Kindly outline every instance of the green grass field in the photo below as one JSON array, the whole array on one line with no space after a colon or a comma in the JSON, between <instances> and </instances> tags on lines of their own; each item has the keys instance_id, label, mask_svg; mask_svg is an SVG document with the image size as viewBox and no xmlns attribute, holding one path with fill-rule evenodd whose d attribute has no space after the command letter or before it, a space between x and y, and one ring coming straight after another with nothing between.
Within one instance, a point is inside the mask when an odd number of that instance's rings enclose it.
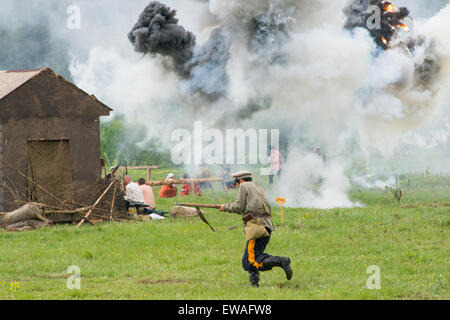
<instances>
[{"instance_id":1,"label":"green grass field","mask_svg":"<svg viewBox=\"0 0 450 320\"><path fill-rule=\"evenodd\" d=\"M79 229L72 225L61 225L30 232L16 233L0 232L0 299L262 299L449 299L450 262L449 257L450 193L448 177L440 177L432 183L412 183L404 188L404 200L398 205L389 191L381 190L366 191L354 188L351 193L351 199L365 204L365 208L321 210L286 208L283 226L278 207L273 204L273 219L277 229L270 242L267 250L269 254L291 256L294 278L287 282L282 269L277 269L261 274L261 287L256 289L249 286L247 273L242 270L241 261L245 242L241 228L233 231L214 233L197 218L142 222L110 223L94 226L86 225ZM241 224L239 216L206 209L207 216L213 226L219 229ZM217 192L207 192L200 198L195 196L182 199L190 202L219 203L233 201L236 191L225 193L217 187ZM381 273L381 290L370 290L365 286L368 278L367 268L372 265L379 266ZM81 271L81 290L68 290L66 282L71 275L67 273L67 267L77 265ZM178 199L157 199L159 209L169 209ZM164 176L167 170L155 171L155 177Z\"/></svg>"}]
</instances>

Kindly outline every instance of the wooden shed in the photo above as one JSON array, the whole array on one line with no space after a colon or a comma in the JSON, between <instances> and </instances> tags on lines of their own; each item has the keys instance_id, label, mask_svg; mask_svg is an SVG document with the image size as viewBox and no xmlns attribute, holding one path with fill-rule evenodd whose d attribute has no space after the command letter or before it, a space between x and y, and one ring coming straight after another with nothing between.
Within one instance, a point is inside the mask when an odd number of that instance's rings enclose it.
<instances>
[{"instance_id":1,"label":"wooden shed","mask_svg":"<svg viewBox=\"0 0 450 320\"><path fill-rule=\"evenodd\" d=\"M19 207L17 200L35 201L51 204L56 200L49 193L60 199L81 203L88 203L92 195L92 191L101 175L100 152L100 116L108 116L112 110L98 100L48 68L34 70L0 71L0 211L8 211ZM36 187L36 182L41 188Z\"/></svg>"}]
</instances>

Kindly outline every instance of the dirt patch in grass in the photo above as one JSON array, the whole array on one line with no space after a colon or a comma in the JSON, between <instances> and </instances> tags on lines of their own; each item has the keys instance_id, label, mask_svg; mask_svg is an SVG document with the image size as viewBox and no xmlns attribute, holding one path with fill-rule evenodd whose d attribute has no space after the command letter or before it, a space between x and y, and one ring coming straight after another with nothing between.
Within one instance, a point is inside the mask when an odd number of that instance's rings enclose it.
<instances>
[{"instance_id":1,"label":"dirt patch in grass","mask_svg":"<svg viewBox=\"0 0 450 320\"><path fill-rule=\"evenodd\" d=\"M445 208L450 207L450 203L433 203L433 206L434 208L445 207Z\"/></svg>"},{"instance_id":2,"label":"dirt patch in grass","mask_svg":"<svg viewBox=\"0 0 450 320\"><path fill-rule=\"evenodd\" d=\"M431 207L436 208L446 208L450 207L450 203L434 203L430 204L405 204L400 206L400 208L404 209L419 208L427 208Z\"/></svg>"},{"instance_id":3,"label":"dirt patch in grass","mask_svg":"<svg viewBox=\"0 0 450 320\"><path fill-rule=\"evenodd\" d=\"M40 276L41 278L56 279L66 279L73 275L71 274L50 274L48 275Z\"/></svg>"},{"instance_id":4,"label":"dirt patch in grass","mask_svg":"<svg viewBox=\"0 0 450 320\"><path fill-rule=\"evenodd\" d=\"M300 286L298 284L294 283L281 283L274 286L281 289L300 289Z\"/></svg>"},{"instance_id":5,"label":"dirt patch in grass","mask_svg":"<svg viewBox=\"0 0 450 320\"><path fill-rule=\"evenodd\" d=\"M433 300L438 298L435 296L425 294L421 293L417 293L410 296L406 297L406 299L411 300ZM445 296L440 298L444 299L448 299Z\"/></svg>"},{"instance_id":6,"label":"dirt patch in grass","mask_svg":"<svg viewBox=\"0 0 450 320\"><path fill-rule=\"evenodd\" d=\"M416 208L420 206L416 204L403 204L405 205L401 205L400 208L405 209L407 209Z\"/></svg>"},{"instance_id":7,"label":"dirt patch in grass","mask_svg":"<svg viewBox=\"0 0 450 320\"><path fill-rule=\"evenodd\" d=\"M181 279L164 279L160 280L142 279L144 280L139 280L138 283L147 285L164 284L183 283L187 283L188 281L189 280Z\"/></svg>"}]
</instances>

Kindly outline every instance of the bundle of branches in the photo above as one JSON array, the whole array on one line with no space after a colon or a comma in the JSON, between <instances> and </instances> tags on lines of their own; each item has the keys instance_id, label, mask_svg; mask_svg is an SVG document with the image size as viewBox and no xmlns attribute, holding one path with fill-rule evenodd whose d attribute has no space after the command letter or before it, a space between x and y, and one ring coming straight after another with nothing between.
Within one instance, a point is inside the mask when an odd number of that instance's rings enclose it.
<instances>
[{"instance_id":1,"label":"bundle of branches","mask_svg":"<svg viewBox=\"0 0 450 320\"><path fill-rule=\"evenodd\" d=\"M100 181L100 187L94 192L92 197L89 202L93 203L101 197L100 201L92 213L91 216L96 219L121 221L130 219L130 216L127 211L124 199L124 192L121 184L119 180L112 178L105 178Z\"/></svg>"},{"instance_id":2,"label":"bundle of branches","mask_svg":"<svg viewBox=\"0 0 450 320\"><path fill-rule=\"evenodd\" d=\"M24 204L30 204L39 207L43 212L44 217L54 222L79 222L80 227L85 222L93 224L98 221L122 221L129 220L130 216L127 212L124 200L124 194L121 187L120 181L115 179L101 179L97 185L91 188L93 196L88 201L92 205L81 204L69 201L64 201L46 191L52 198L57 201L58 205L26 201L15 201ZM36 185L45 191L45 190L37 184Z\"/></svg>"},{"instance_id":3,"label":"bundle of branches","mask_svg":"<svg viewBox=\"0 0 450 320\"><path fill-rule=\"evenodd\" d=\"M33 145L31 150L33 157L24 154L23 158L14 162L27 163L26 173L19 170L16 164L7 160L3 160L9 170L3 187L8 190L7 204L8 210L15 209L17 204L24 206L33 205L40 211L45 219L52 223L61 223L88 222L93 224L98 221L121 221L129 219L125 204L121 183L119 178L100 179L95 183L78 180L74 181L67 153L63 143L48 148L40 145ZM52 165L44 163L49 160L41 155L52 154Z\"/></svg>"}]
</instances>

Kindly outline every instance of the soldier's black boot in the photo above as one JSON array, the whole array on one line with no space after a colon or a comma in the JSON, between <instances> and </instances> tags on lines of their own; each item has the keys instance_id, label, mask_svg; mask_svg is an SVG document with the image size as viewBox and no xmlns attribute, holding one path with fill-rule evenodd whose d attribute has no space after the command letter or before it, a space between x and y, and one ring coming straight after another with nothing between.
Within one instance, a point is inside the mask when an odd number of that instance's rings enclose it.
<instances>
[{"instance_id":1,"label":"soldier's black boot","mask_svg":"<svg viewBox=\"0 0 450 320\"><path fill-rule=\"evenodd\" d=\"M290 266L291 260L290 262L290 258L286 257L270 256L263 260L263 268L269 270L273 268L274 267L278 267L282 268L285 272L286 276L288 280L292 280L293 272Z\"/></svg>"},{"instance_id":2,"label":"soldier's black boot","mask_svg":"<svg viewBox=\"0 0 450 320\"><path fill-rule=\"evenodd\" d=\"M280 257L281 262L281 267L285 272L287 279L287 280L291 280L293 275L293 272L291 267L290 264L291 263L290 258L286 257Z\"/></svg>"},{"instance_id":3,"label":"soldier's black boot","mask_svg":"<svg viewBox=\"0 0 450 320\"><path fill-rule=\"evenodd\" d=\"M260 277L258 272L254 273L256 272L249 272L249 276L250 282L253 287L259 287L259 283Z\"/></svg>"}]
</instances>

